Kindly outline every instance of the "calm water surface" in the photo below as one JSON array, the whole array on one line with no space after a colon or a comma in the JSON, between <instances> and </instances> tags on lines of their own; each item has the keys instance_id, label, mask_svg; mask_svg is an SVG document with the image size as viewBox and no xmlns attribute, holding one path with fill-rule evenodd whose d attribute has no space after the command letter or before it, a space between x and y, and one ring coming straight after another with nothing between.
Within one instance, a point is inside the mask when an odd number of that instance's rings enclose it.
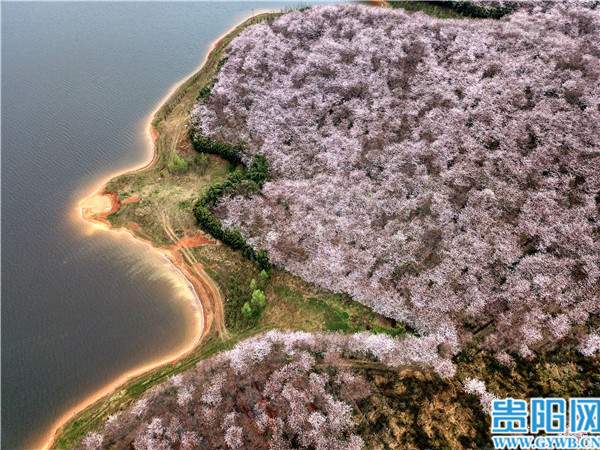
<instances>
[{"instance_id":1,"label":"calm water surface","mask_svg":"<svg viewBox=\"0 0 600 450\"><path fill-rule=\"evenodd\" d=\"M2 311L2 449L31 448L61 414L91 393L132 368L169 353L189 340L194 328L192 298L185 284L171 272L160 255L120 234L100 231L91 234L74 213L77 199L108 174L143 161L147 154L142 127L145 118L172 84L199 65L213 39L254 11L297 5L277 3L2 3Z\"/></svg>"}]
</instances>

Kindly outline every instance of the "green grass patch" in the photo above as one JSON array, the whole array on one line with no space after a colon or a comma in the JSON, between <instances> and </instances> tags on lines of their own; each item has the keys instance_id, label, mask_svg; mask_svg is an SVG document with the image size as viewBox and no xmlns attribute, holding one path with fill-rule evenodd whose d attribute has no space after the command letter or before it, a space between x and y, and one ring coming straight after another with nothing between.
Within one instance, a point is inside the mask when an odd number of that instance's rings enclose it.
<instances>
[{"instance_id":1,"label":"green grass patch","mask_svg":"<svg viewBox=\"0 0 600 450\"><path fill-rule=\"evenodd\" d=\"M169 159L167 166L168 169L171 174L181 174L187 171L189 167L188 162L176 153L172 153Z\"/></svg>"},{"instance_id":2,"label":"green grass patch","mask_svg":"<svg viewBox=\"0 0 600 450\"><path fill-rule=\"evenodd\" d=\"M399 324L390 327L380 326L376 326L370 330L374 333L382 333L387 334L393 337L396 337L404 335L408 332L406 328L403 324Z\"/></svg>"}]
</instances>

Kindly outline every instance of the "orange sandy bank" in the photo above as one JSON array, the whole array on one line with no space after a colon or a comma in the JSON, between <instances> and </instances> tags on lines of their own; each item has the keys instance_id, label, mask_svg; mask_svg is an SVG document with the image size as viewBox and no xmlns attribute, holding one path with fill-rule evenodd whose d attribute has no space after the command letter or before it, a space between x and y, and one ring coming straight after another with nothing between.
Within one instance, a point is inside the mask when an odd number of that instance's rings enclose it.
<instances>
[{"instance_id":1,"label":"orange sandy bank","mask_svg":"<svg viewBox=\"0 0 600 450\"><path fill-rule=\"evenodd\" d=\"M159 134L155 127L151 125L149 128L149 132L152 142L155 143L159 136Z\"/></svg>"},{"instance_id":2,"label":"orange sandy bank","mask_svg":"<svg viewBox=\"0 0 600 450\"><path fill-rule=\"evenodd\" d=\"M199 301L204 315L203 320L203 325L198 342L212 330L212 324L216 325L216 332L221 333L224 329L222 311L222 301L220 293L214 282L210 279L189 249L205 245L216 244L216 242L198 231L179 238L169 226L164 225L165 232L172 241L172 245L158 248L151 242L140 235L141 226L134 222L128 222L125 229L137 239L141 240L161 251L170 261L186 278L191 284ZM118 212L123 205L141 201L140 197L131 197L120 201L116 193L103 191L84 200L81 205L82 217L89 221L102 224L109 229L113 227L108 219L111 214Z\"/></svg>"}]
</instances>

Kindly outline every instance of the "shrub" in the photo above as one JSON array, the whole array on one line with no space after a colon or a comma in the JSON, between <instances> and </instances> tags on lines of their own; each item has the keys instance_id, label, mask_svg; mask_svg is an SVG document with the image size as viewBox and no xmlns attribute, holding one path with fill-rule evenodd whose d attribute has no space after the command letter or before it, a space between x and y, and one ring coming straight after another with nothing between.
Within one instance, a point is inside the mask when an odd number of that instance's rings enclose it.
<instances>
[{"instance_id":1,"label":"shrub","mask_svg":"<svg viewBox=\"0 0 600 450\"><path fill-rule=\"evenodd\" d=\"M255 289L252 293L251 304L256 308L260 310L263 310L266 306L266 297L263 291L259 289Z\"/></svg>"},{"instance_id":2,"label":"shrub","mask_svg":"<svg viewBox=\"0 0 600 450\"><path fill-rule=\"evenodd\" d=\"M173 152L169 157L167 167L169 171L174 174L180 174L185 173L188 169L188 162L179 155Z\"/></svg>"},{"instance_id":3,"label":"shrub","mask_svg":"<svg viewBox=\"0 0 600 450\"><path fill-rule=\"evenodd\" d=\"M517 7L516 1L514 4L490 1L481 1L477 2L471 1L432 1L431 3L440 5L454 10L466 17L480 18L499 19L515 10Z\"/></svg>"},{"instance_id":4,"label":"shrub","mask_svg":"<svg viewBox=\"0 0 600 450\"><path fill-rule=\"evenodd\" d=\"M245 179L241 181L237 184L233 190L232 195L239 195L249 197L254 194L260 192L260 187L257 183L252 180Z\"/></svg>"},{"instance_id":5,"label":"shrub","mask_svg":"<svg viewBox=\"0 0 600 450\"><path fill-rule=\"evenodd\" d=\"M246 244L244 238L238 230L232 229L225 229L223 232L223 241L235 250L238 250L244 248Z\"/></svg>"},{"instance_id":6,"label":"shrub","mask_svg":"<svg viewBox=\"0 0 600 450\"><path fill-rule=\"evenodd\" d=\"M197 171L202 175L204 175L209 167L210 161L207 154L203 153L196 155L194 159L194 164L196 168Z\"/></svg>"},{"instance_id":7,"label":"shrub","mask_svg":"<svg viewBox=\"0 0 600 450\"><path fill-rule=\"evenodd\" d=\"M221 226L221 223L208 208L202 205L201 202L197 202L194 208L194 214L198 223L202 229L217 239L223 240L224 236L223 230Z\"/></svg>"},{"instance_id":8,"label":"shrub","mask_svg":"<svg viewBox=\"0 0 600 450\"><path fill-rule=\"evenodd\" d=\"M241 310L243 316L248 320L254 318L255 314L255 309L251 306L249 302L245 302Z\"/></svg>"},{"instance_id":9,"label":"shrub","mask_svg":"<svg viewBox=\"0 0 600 450\"><path fill-rule=\"evenodd\" d=\"M268 273L267 271L271 269L271 264L269 260L267 252L264 250L260 250L255 253L255 258L258 265L261 270L261 277L264 279L268 278Z\"/></svg>"},{"instance_id":10,"label":"shrub","mask_svg":"<svg viewBox=\"0 0 600 450\"><path fill-rule=\"evenodd\" d=\"M210 96L211 92L211 86L203 86L199 91L197 98L197 101L203 101L207 99Z\"/></svg>"},{"instance_id":11,"label":"shrub","mask_svg":"<svg viewBox=\"0 0 600 450\"><path fill-rule=\"evenodd\" d=\"M251 298L249 302L248 301L244 303L241 309L241 312L244 318L248 321L254 322L258 320L262 314L267 304L265 295L263 291L259 289L254 288L252 292ZM256 280L251 280L254 281L254 285ZM252 282L251 287L252 289Z\"/></svg>"}]
</instances>

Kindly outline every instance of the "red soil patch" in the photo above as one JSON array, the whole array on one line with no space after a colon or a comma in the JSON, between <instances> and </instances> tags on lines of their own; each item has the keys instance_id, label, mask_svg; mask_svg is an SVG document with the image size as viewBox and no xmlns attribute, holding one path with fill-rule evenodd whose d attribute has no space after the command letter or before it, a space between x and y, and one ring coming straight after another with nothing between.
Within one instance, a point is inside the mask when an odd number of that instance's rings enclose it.
<instances>
[{"instance_id":1,"label":"red soil patch","mask_svg":"<svg viewBox=\"0 0 600 450\"><path fill-rule=\"evenodd\" d=\"M197 247L208 244L214 244L214 241L201 234L197 234L190 236L185 236L178 241L176 245L176 249L183 248L192 248Z\"/></svg>"},{"instance_id":2,"label":"red soil patch","mask_svg":"<svg viewBox=\"0 0 600 450\"><path fill-rule=\"evenodd\" d=\"M81 207L82 216L87 220L108 225L110 227L110 223L107 218L112 214L118 212L121 207L121 203L116 193L108 192L104 192L101 194L96 194L86 199Z\"/></svg>"},{"instance_id":3,"label":"red soil patch","mask_svg":"<svg viewBox=\"0 0 600 450\"><path fill-rule=\"evenodd\" d=\"M118 212L121 206L121 203L119 199L117 194L112 192L102 194L110 198L111 206L110 210L96 214L95 219L102 221L106 221L109 215Z\"/></svg>"},{"instance_id":4,"label":"red soil patch","mask_svg":"<svg viewBox=\"0 0 600 450\"><path fill-rule=\"evenodd\" d=\"M159 136L159 134L155 127L151 125L150 126L150 135L153 143L155 143L157 140Z\"/></svg>"},{"instance_id":5,"label":"red soil patch","mask_svg":"<svg viewBox=\"0 0 600 450\"><path fill-rule=\"evenodd\" d=\"M137 196L132 196L134 197L130 197L121 201L121 204L126 205L124 204L136 203L141 201L142 200L141 198Z\"/></svg>"}]
</instances>

